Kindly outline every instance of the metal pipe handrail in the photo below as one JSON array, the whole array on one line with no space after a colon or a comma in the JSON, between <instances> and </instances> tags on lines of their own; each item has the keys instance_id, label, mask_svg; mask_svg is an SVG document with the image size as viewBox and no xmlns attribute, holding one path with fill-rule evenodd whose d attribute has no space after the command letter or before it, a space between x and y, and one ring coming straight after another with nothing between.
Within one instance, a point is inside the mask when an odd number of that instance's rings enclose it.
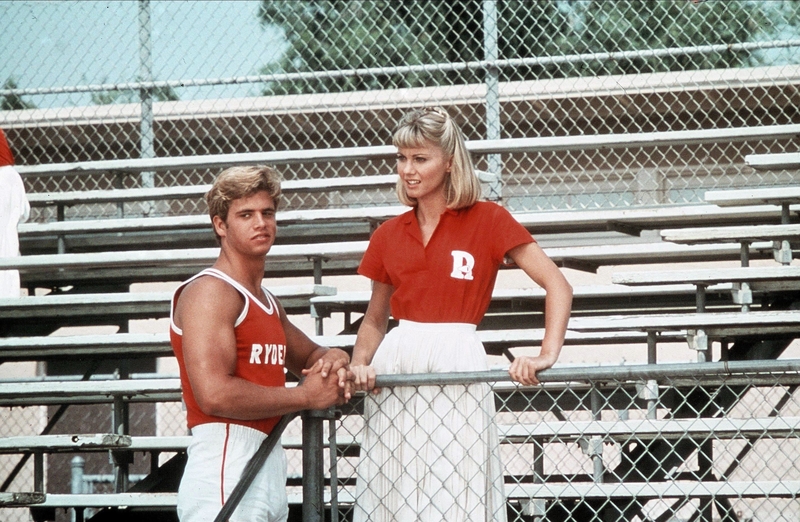
<instances>
[{"instance_id":1,"label":"metal pipe handrail","mask_svg":"<svg viewBox=\"0 0 800 522\"><path fill-rule=\"evenodd\" d=\"M620 366L552 368L536 374L541 383L597 381L614 380L619 381L666 380L684 377L713 376L730 376L761 375L765 373L777 373L800 372L800 359L792 360L734 361L697 363L651 364ZM419 374L393 375L378 375L376 379L376 387L467 384L511 381L508 371L503 370L491 370L487 371Z\"/></svg>"},{"instance_id":2,"label":"metal pipe handrail","mask_svg":"<svg viewBox=\"0 0 800 522\"><path fill-rule=\"evenodd\" d=\"M21 96L151 89L196 87L277 82L287 82L367 76L403 75L411 73L423 73L491 69L496 68L542 66L597 61L608 61L638 58L653 58L669 56L704 54L793 47L800 47L800 40L790 39L772 41L706 45L670 48L609 52L586 53L556 56L534 57L512 59L480 60L465 62L334 70L330 71L262 74L218 78L125 82L40 88L30 88L0 89L0 96Z\"/></svg>"}]
</instances>

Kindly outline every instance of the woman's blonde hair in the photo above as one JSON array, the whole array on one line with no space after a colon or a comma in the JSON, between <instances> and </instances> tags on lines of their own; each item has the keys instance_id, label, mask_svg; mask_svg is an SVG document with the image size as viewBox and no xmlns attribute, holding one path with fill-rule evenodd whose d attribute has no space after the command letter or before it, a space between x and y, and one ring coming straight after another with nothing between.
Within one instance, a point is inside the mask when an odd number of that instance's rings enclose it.
<instances>
[{"instance_id":1,"label":"woman's blonde hair","mask_svg":"<svg viewBox=\"0 0 800 522\"><path fill-rule=\"evenodd\" d=\"M474 169L470 155L466 148L464 135L455 121L443 108L433 107L416 110L404 116L393 134L393 145L399 148L418 148L429 144L439 147L452 161L451 169L445 180L445 195L448 209L458 209L468 207L474 204L481 196L481 185ZM398 180L396 190L399 201L407 206L416 206L416 199L409 197L402 181Z\"/></svg>"},{"instance_id":2,"label":"woman's blonde hair","mask_svg":"<svg viewBox=\"0 0 800 522\"><path fill-rule=\"evenodd\" d=\"M228 212L233 201L242 198L251 196L264 190L272 199L277 210L280 202L281 190L281 182L279 174L269 166L258 165L256 166L237 166L226 169L220 173L205 196L210 217L219 216L223 221L227 220Z\"/></svg>"}]
</instances>

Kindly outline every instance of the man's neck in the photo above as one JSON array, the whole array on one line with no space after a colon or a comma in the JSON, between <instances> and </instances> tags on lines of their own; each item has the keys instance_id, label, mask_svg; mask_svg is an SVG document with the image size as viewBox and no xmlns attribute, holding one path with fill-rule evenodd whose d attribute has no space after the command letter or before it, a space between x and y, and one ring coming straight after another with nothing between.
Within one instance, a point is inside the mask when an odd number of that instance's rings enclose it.
<instances>
[{"instance_id":1,"label":"man's neck","mask_svg":"<svg viewBox=\"0 0 800 522\"><path fill-rule=\"evenodd\" d=\"M261 256L257 258L247 259L240 257L233 259L223 251L218 258L212 267L223 272L242 285L254 295L259 296L264 273L265 256Z\"/></svg>"}]
</instances>

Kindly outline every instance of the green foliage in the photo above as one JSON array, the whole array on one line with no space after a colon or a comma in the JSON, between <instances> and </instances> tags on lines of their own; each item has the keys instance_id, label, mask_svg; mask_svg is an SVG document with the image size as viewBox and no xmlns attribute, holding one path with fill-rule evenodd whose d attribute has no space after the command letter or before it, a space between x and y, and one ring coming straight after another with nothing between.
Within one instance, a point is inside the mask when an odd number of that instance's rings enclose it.
<instances>
[{"instance_id":1,"label":"green foliage","mask_svg":"<svg viewBox=\"0 0 800 522\"><path fill-rule=\"evenodd\" d=\"M484 59L483 0L448 2L433 0L263 0L258 15L262 24L280 27L289 46L281 58L263 69L266 74L299 74L290 81L273 81L264 89L267 94L337 92L433 85L450 85L482 82L485 72L481 69L421 71L399 74L370 74L346 77L337 72L369 68L473 62ZM761 4L747 0L713 0L693 2L688 0L498 0L498 57L502 59L562 57L566 55L675 48L752 41L766 23ZM610 61L544 63L526 67L501 68L501 80L522 80L602 74L620 74L734 67L752 64L756 59L745 51L727 51L701 54L677 53L659 57L636 57Z\"/></svg>"},{"instance_id":2,"label":"green foliage","mask_svg":"<svg viewBox=\"0 0 800 522\"><path fill-rule=\"evenodd\" d=\"M583 28L574 34L575 48L581 53L650 50L737 43L750 41L763 17L758 3L735 0L698 2L665 0L650 0L611 2L597 0L580 5L583 9L577 14L583 20ZM721 52L689 54L676 53L666 56L632 58L589 64L583 74L623 74L738 67L750 64L750 54L746 51L725 51Z\"/></svg>"},{"instance_id":3,"label":"green foliage","mask_svg":"<svg viewBox=\"0 0 800 522\"><path fill-rule=\"evenodd\" d=\"M0 97L0 110L6 111L15 110L20 110L36 108L34 104L27 101L17 94L9 94ZM10 77L3 83L3 89L13 90L18 88L16 81Z\"/></svg>"},{"instance_id":4,"label":"green foliage","mask_svg":"<svg viewBox=\"0 0 800 522\"><path fill-rule=\"evenodd\" d=\"M132 103L137 103L141 100L138 91L134 90L113 90L109 91L100 91L91 93L91 100L94 105L102 105ZM157 87L152 89L152 93L154 101L178 101L179 97L172 87L167 86L165 87Z\"/></svg>"}]
</instances>

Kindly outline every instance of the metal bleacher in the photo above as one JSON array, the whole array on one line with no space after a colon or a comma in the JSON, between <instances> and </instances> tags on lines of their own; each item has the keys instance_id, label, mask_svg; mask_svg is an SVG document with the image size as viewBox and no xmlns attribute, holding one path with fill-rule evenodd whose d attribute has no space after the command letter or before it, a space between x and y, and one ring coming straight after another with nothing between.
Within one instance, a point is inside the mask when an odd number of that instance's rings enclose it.
<instances>
[{"instance_id":1,"label":"metal bleacher","mask_svg":"<svg viewBox=\"0 0 800 522\"><path fill-rule=\"evenodd\" d=\"M565 343L571 346L641 346L651 364L657 364L655 343L687 343L698 352L698 363L711 362L711 342L761 338L776 342L775 354L800 331L800 311L770 307L776 298L793 303L800 281L798 266L767 266L678 272L681 264L742 260L742 243L747 243L747 260L775 260L775 240L788 240L783 259L797 248L796 200L763 198L736 206L718 206L712 196L695 205L571 211L518 212L513 215L536 236L550 257L561 267L591 272L601 267L646 267L640 272L614 273L614 284L575 286L574 312ZM20 225L22 257L0 260L0 270L19 269L24 288L49 294L0 300L0 362L21 361L152 359L171 355L166 332L153 334L128 333L130 320L168 317L169 292L125 292L132 283L179 282L212 263L218 254L206 215L172 215L31 223ZM127 507L145 512L174 509L175 491L146 491L126 488L127 480L119 480L113 494L48 494L42 472L44 454L62 452L110 451L119 477L126 473L131 452L183 452L186 437L130 436L127 404L180 401L179 382L174 378L133 378L116 376L0 382L0 406L90 404L110 404L116 415L108 433L58 437L48 434L0 438L0 453L33 453L35 472L31 490L0 494L0 505L74 509L77 518L83 518L83 508ZM350 350L369 293L343 291L326 283L326 276L354 274L374 226L404 210L397 206L366 206L349 208L279 210L279 241L269 253L264 270L270 288L280 299L288 313L315 318L317 342ZM23 176L48 176L79 172L130 173L197 168L213 169L242 164L386 159L394 154L394 147L358 148L107 161L19 167ZM745 436L757 427L704 417L703 425L676 419L606 425L596 419L584 424L500 424L504 444L548 440L575 442L603 438L629 441L633 433L644 440L661 436ZM468 143L473 154L612 148L797 136L800 125L770 127L560 138L491 140ZM543 291L531 288L497 288L479 333L489 354L513 358L512 349L539 347L543 334ZM61 193L31 194L32 206L56 206L62 219L65 206L197 198L209 187L199 186ZM522 481L507 489L509 497L536 512L539 500L630 497L625 489L588 480L556 485ZM284 192L391 190L395 175L285 182ZM561 393L581 394L570 408L585 409L596 389L566 386L562 381L545 389L557 404ZM639 484L639 498L664 498L687 489L680 481ZM117 325L117 333L53 336L59 327ZM742 487L749 494L753 485L708 481L696 496L723 495L727 489ZM793 419L783 419L771 429L775 436L794 435L797 424ZM342 327L334 333L324 332L322 319L342 317ZM498 396L518 397L526 392L510 385L497 385ZM176 472L166 463L161 471L151 456L152 477ZM283 278L304 278L308 284L277 285ZM674 264L674 271L646 269L647 264ZM358 444L342 434L340 444L353 450ZM344 487L338 502L348 503L348 489ZM357 402L342 414L358 414ZM285 438L284 445L299 448L299 442ZM676 456L686 458L688 453L676 447ZM634 391L652 402L654 396Z\"/></svg>"}]
</instances>

